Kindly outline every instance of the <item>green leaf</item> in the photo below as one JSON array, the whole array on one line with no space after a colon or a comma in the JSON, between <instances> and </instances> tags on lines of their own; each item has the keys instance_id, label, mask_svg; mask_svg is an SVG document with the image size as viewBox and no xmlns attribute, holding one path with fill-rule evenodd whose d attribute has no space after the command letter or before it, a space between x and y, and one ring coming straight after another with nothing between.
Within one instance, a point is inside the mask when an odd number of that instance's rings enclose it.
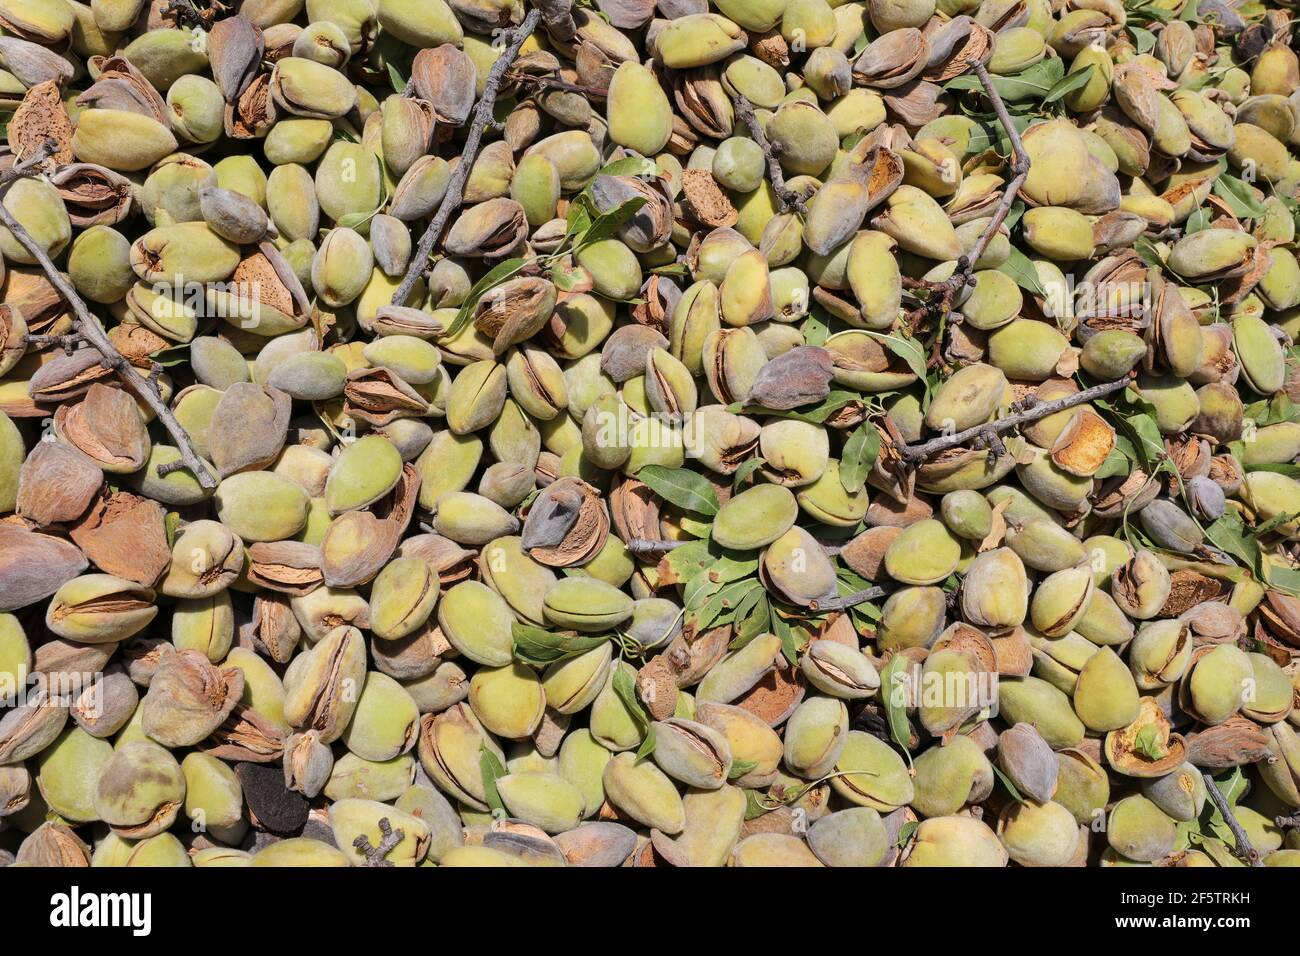
<instances>
[{"instance_id":1,"label":"green leaf","mask_svg":"<svg viewBox=\"0 0 1300 956\"><path fill-rule=\"evenodd\" d=\"M688 609L683 625L696 634L727 622L727 616L734 617L734 613L744 598L752 591L762 591L763 586L757 579L749 578L722 586L715 592L710 594L694 609Z\"/></svg>"},{"instance_id":2,"label":"green leaf","mask_svg":"<svg viewBox=\"0 0 1300 956\"><path fill-rule=\"evenodd\" d=\"M393 63L387 63L387 69L391 84L395 92L400 94L404 92L407 84L407 82Z\"/></svg>"},{"instance_id":3,"label":"green leaf","mask_svg":"<svg viewBox=\"0 0 1300 956\"><path fill-rule=\"evenodd\" d=\"M608 635L595 636L581 635L571 631L553 632L518 622L512 622L512 636L514 640L514 656L525 663L542 666L577 656L598 647L609 639Z\"/></svg>"},{"instance_id":4,"label":"green leaf","mask_svg":"<svg viewBox=\"0 0 1300 956\"><path fill-rule=\"evenodd\" d=\"M517 257L503 261L493 268L473 285L445 334L445 338L451 338L460 333L469 322L481 298L492 288L510 279L523 269L531 261L525 258Z\"/></svg>"},{"instance_id":5,"label":"green leaf","mask_svg":"<svg viewBox=\"0 0 1300 956\"><path fill-rule=\"evenodd\" d=\"M1129 25L1127 28L1133 38L1135 46L1139 55L1147 53L1154 47L1156 39L1155 34L1143 28Z\"/></svg>"},{"instance_id":6,"label":"green leaf","mask_svg":"<svg viewBox=\"0 0 1300 956\"><path fill-rule=\"evenodd\" d=\"M653 727L647 727L644 739L634 755L637 761L644 759L652 754L656 745L656 736Z\"/></svg>"},{"instance_id":7,"label":"green leaf","mask_svg":"<svg viewBox=\"0 0 1300 956\"><path fill-rule=\"evenodd\" d=\"M1102 479L1118 475L1128 475L1132 469L1132 462L1129 456L1116 447L1111 450L1106 459L1093 477L1097 479Z\"/></svg>"},{"instance_id":8,"label":"green leaf","mask_svg":"<svg viewBox=\"0 0 1300 956\"><path fill-rule=\"evenodd\" d=\"M897 848L902 849L906 847L919 827L919 821L913 820L903 824L900 828L895 845Z\"/></svg>"},{"instance_id":9,"label":"green leaf","mask_svg":"<svg viewBox=\"0 0 1300 956\"><path fill-rule=\"evenodd\" d=\"M629 157L611 163L603 167L598 171L597 175L620 176L655 176L658 172L657 166L653 160L643 157Z\"/></svg>"},{"instance_id":10,"label":"green leaf","mask_svg":"<svg viewBox=\"0 0 1300 956\"><path fill-rule=\"evenodd\" d=\"M670 468L659 465L651 464L643 467L636 474L637 479L649 487L659 496L685 510L709 516L716 515L720 507L715 489L702 475L684 468Z\"/></svg>"},{"instance_id":11,"label":"green leaf","mask_svg":"<svg viewBox=\"0 0 1300 956\"><path fill-rule=\"evenodd\" d=\"M651 720L637 696L634 679L624 667L616 666L612 682L613 690L635 722L641 727L643 732L648 731Z\"/></svg>"},{"instance_id":12,"label":"green leaf","mask_svg":"<svg viewBox=\"0 0 1300 956\"><path fill-rule=\"evenodd\" d=\"M1044 104L1055 102L1070 93L1087 85L1095 68L1093 65L1087 65L1084 69L1067 74L1064 78L1055 84L1043 99Z\"/></svg>"},{"instance_id":13,"label":"green leaf","mask_svg":"<svg viewBox=\"0 0 1300 956\"><path fill-rule=\"evenodd\" d=\"M798 647L792 627L780 615L773 607L770 616L771 632L780 639L783 653L791 665L798 665Z\"/></svg>"},{"instance_id":14,"label":"green leaf","mask_svg":"<svg viewBox=\"0 0 1300 956\"><path fill-rule=\"evenodd\" d=\"M171 548L174 544L181 521L181 516L176 512L167 512L164 519L164 528L168 547Z\"/></svg>"},{"instance_id":15,"label":"green leaf","mask_svg":"<svg viewBox=\"0 0 1300 956\"><path fill-rule=\"evenodd\" d=\"M1242 219L1254 219L1263 217L1266 212L1265 208L1256 198L1251 187L1241 180L1221 172L1215 179L1213 185L1213 192L1223 200L1235 217Z\"/></svg>"},{"instance_id":16,"label":"green leaf","mask_svg":"<svg viewBox=\"0 0 1300 956\"><path fill-rule=\"evenodd\" d=\"M906 701L906 674L909 661L903 654L895 654L890 660L881 674L881 692L891 737L893 741L902 751L910 766L911 760L909 745L911 734L907 716Z\"/></svg>"},{"instance_id":17,"label":"green leaf","mask_svg":"<svg viewBox=\"0 0 1300 956\"><path fill-rule=\"evenodd\" d=\"M748 459L742 463L735 473L733 480L733 493L740 490L743 483L758 469L766 462L763 458L756 456L754 458Z\"/></svg>"},{"instance_id":18,"label":"green leaf","mask_svg":"<svg viewBox=\"0 0 1300 956\"><path fill-rule=\"evenodd\" d=\"M757 761L741 760L734 760L728 775L728 780L734 780L750 772L758 766Z\"/></svg>"},{"instance_id":19,"label":"green leaf","mask_svg":"<svg viewBox=\"0 0 1300 956\"><path fill-rule=\"evenodd\" d=\"M589 226L578 235L573 244L575 251L587 245L613 237L617 232L648 200L642 196L636 196L625 201L612 210L594 216Z\"/></svg>"},{"instance_id":20,"label":"green leaf","mask_svg":"<svg viewBox=\"0 0 1300 956\"><path fill-rule=\"evenodd\" d=\"M1011 796L1014 799L1019 803L1025 803L1024 799L1018 790L1015 786L996 763L990 763L996 776Z\"/></svg>"},{"instance_id":21,"label":"green leaf","mask_svg":"<svg viewBox=\"0 0 1300 956\"><path fill-rule=\"evenodd\" d=\"M1010 249L1010 254L1005 262L996 268L1000 271L1014 279L1021 288L1035 296L1046 297L1048 294L1039 277L1036 269L1028 258L1013 245Z\"/></svg>"},{"instance_id":22,"label":"green leaf","mask_svg":"<svg viewBox=\"0 0 1300 956\"><path fill-rule=\"evenodd\" d=\"M499 778L507 775L507 771L498 758L484 744L480 744L480 767L483 786L485 793L485 800L494 816L503 816L508 813L499 794L496 783Z\"/></svg>"},{"instance_id":23,"label":"green leaf","mask_svg":"<svg viewBox=\"0 0 1300 956\"><path fill-rule=\"evenodd\" d=\"M1209 228L1212 220L1209 212L1205 207L1201 206L1196 208L1188 218L1185 223L1184 228L1184 235L1189 235L1203 230Z\"/></svg>"},{"instance_id":24,"label":"green leaf","mask_svg":"<svg viewBox=\"0 0 1300 956\"><path fill-rule=\"evenodd\" d=\"M733 619L733 639L729 645L730 650L740 649L766 630L770 614L770 608L763 588L746 593L737 603Z\"/></svg>"},{"instance_id":25,"label":"green leaf","mask_svg":"<svg viewBox=\"0 0 1300 956\"><path fill-rule=\"evenodd\" d=\"M829 319L820 307L814 307L805 321L802 327L804 339L804 344L811 346L822 346L825 342L829 335Z\"/></svg>"},{"instance_id":26,"label":"green leaf","mask_svg":"<svg viewBox=\"0 0 1300 956\"><path fill-rule=\"evenodd\" d=\"M763 796L757 791L753 789L744 789L746 801L745 821L751 820L765 815L772 811L763 802Z\"/></svg>"},{"instance_id":27,"label":"green leaf","mask_svg":"<svg viewBox=\"0 0 1300 956\"><path fill-rule=\"evenodd\" d=\"M1168 753L1167 749L1161 744L1159 729L1154 725L1145 725L1136 735L1134 741L1134 750L1151 760L1160 760Z\"/></svg>"},{"instance_id":28,"label":"green leaf","mask_svg":"<svg viewBox=\"0 0 1300 956\"><path fill-rule=\"evenodd\" d=\"M843 447L839 468L839 478L844 490L850 494L855 494L863 487L867 475L876 461L880 446L879 431L868 421L861 424L846 441Z\"/></svg>"},{"instance_id":29,"label":"green leaf","mask_svg":"<svg viewBox=\"0 0 1300 956\"><path fill-rule=\"evenodd\" d=\"M924 346L914 338L898 334L888 334L866 329L861 329L865 334L875 339L904 361L919 379L925 380L927 372L927 355Z\"/></svg>"}]
</instances>

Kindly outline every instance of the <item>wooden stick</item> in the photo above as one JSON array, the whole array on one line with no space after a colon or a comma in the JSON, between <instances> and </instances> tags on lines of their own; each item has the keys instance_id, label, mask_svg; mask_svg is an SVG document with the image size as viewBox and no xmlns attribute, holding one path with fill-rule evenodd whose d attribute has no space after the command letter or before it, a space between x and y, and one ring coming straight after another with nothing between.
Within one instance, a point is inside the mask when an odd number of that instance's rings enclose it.
<instances>
[{"instance_id":1,"label":"wooden stick","mask_svg":"<svg viewBox=\"0 0 1300 956\"><path fill-rule=\"evenodd\" d=\"M752 138L761 149L766 159L769 176L782 213L787 212L792 208L801 214L807 214L806 206L803 200L797 193L786 186L783 173L775 150L768 140L751 104L745 96L741 95L736 98L734 105L736 113L749 130Z\"/></svg>"},{"instance_id":2,"label":"wooden stick","mask_svg":"<svg viewBox=\"0 0 1300 956\"><path fill-rule=\"evenodd\" d=\"M36 242L6 207L0 204L0 221L39 264L49 280L73 310L76 334L100 353L102 366L113 370L139 398L149 406L172 437L181 455L181 461L175 465L189 469L203 488L214 489L218 482L195 452L189 437L161 396L159 390L139 373L111 343L103 326L55 265L43 247ZM0 175L0 190L7 188L15 179L37 172L33 165L42 150L38 149L33 156Z\"/></svg>"},{"instance_id":3,"label":"wooden stick","mask_svg":"<svg viewBox=\"0 0 1300 956\"><path fill-rule=\"evenodd\" d=\"M1118 391L1130 384L1131 379L1127 378L1096 385L1066 397L1046 402L1035 401L1032 405L1020 411L986 424L982 424L951 435L939 437L918 445L901 445L898 450L906 460L914 462L924 461L946 450L964 445L978 438L985 438L991 445L998 434L1022 425Z\"/></svg>"},{"instance_id":4,"label":"wooden stick","mask_svg":"<svg viewBox=\"0 0 1300 956\"><path fill-rule=\"evenodd\" d=\"M391 299L392 305L403 306L427 264L430 254L455 212L462 206L464 188L480 146L484 132L492 124L495 101L507 71L517 56L523 44L536 28L541 18L541 11L535 8L529 12L521 24L513 31L510 44L493 65L486 81L484 92L476 107L469 133L461 153L460 161L450 180L445 196L424 234L401 282Z\"/></svg>"},{"instance_id":5,"label":"wooden stick","mask_svg":"<svg viewBox=\"0 0 1300 956\"><path fill-rule=\"evenodd\" d=\"M1254 848L1242 826L1235 816L1225 797L1210 774L1203 771L1202 775L1207 791L1233 834L1236 846L1236 855L1252 867L1262 867L1263 865L1259 852Z\"/></svg>"}]
</instances>

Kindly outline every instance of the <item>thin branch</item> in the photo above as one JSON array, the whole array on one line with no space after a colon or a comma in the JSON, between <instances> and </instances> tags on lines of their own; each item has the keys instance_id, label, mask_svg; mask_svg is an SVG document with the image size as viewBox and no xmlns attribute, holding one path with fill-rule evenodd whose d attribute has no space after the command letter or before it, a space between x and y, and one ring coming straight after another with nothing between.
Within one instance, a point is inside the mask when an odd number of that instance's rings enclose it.
<instances>
[{"instance_id":1,"label":"thin branch","mask_svg":"<svg viewBox=\"0 0 1300 956\"><path fill-rule=\"evenodd\" d=\"M134 393L150 407L174 440L180 453L182 466L190 470L204 489L216 488L217 481L194 451L189 437L161 396L157 388L144 378L111 343L103 326L56 266L42 246L36 242L5 206L0 202L0 221L39 264L51 283L73 310L76 333L100 353L102 365L114 371ZM42 150L0 175L0 191L22 175L30 175L35 171L30 164Z\"/></svg>"},{"instance_id":2,"label":"thin branch","mask_svg":"<svg viewBox=\"0 0 1300 956\"><path fill-rule=\"evenodd\" d=\"M694 542L689 540L676 540L632 538L626 545L629 551L638 555L646 555L669 551Z\"/></svg>"},{"instance_id":3,"label":"thin branch","mask_svg":"<svg viewBox=\"0 0 1300 956\"><path fill-rule=\"evenodd\" d=\"M427 264L432 250L463 201L463 191L481 143L484 132L492 121L496 97L511 63L515 60L523 44L536 28L541 18L541 11L533 8L513 32L510 44L493 65L486 81L484 92L476 107L469 133L461 153L460 161L451 178L444 198L423 236L408 266L406 274L391 299L393 305L403 306Z\"/></svg>"},{"instance_id":4,"label":"thin branch","mask_svg":"<svg viewBox=\"0 0 1300 956\"><path fill-rule=\"evenodd\" d=\"M38 174L43 163L57 148L57 143L52 139L48 138L28 156L22 159L9 168L0 173L0 190L20 178Z\"/></svg>"},{"instance_id":5,"label":"thin branch","mask_svg":"<svg viewBox=\"0 0 1300 956\"><path fill-rule=\"evenodd\" d=\"M367 836L363 834L354 839L353 846L365 856L365 867L392 867L396 865L387 858L388 854L401 843L404 838L404 830L393 830L388 817L383 817L377 822L382 838L380 844L376 847L371 844Z\"/></svg>"},{"instance_id":6,"label":"thin branch","mask_svg":"<svg viewBox=\"0 0 1300 956\"><path fill-rule=\"evenodd\" d=\"M1030 162L1019 133L984 64L976 62L971 64L971 68L979 80L1012 146L1011 179L1007 185L985 229L969 252L959 257L953 275L941 282L927 282L923 280L905 283L905 287L916 289L923 288L930 290L931 295L921 308L909 315L909 323L914 324L926 314L947 315L951 309L954 297L967 285L973 281L975 266L1008 216L1028 175ZM941 350L941 335L937 335L929 365L937 364Z\"/></svg>"},{"instance_id":7,"label":"thin branch","mask_svg":"<svg viewBox=\"0 0 1300 956\"><path fill-rule=\"evenodd\" d=\"M999 120L1007 134L1012 147L1012 180L1008 183L988 225L969 254L960 260L958 270L963 276L958 288L965 284L989 243L1009 214L1030 169L1030 162L1019 133L984 64L976 62L971 65L982 85L986 96L990 101Z\"/></svg>"},{"instance_id":8,"label":"thin branch","mask_svg":"<svg viewBox=\"0 0 1300 956\"><path fill-rule=\"evenodd\" d=\"M896 587L876 586L868 589L861 590L845 596L823 601L812 601L809 606L810 610L816 613L831 611L841 611L890 595Z\"/></svg>"},{"instance_id":9,"label":"thin branch","mask_svg":"<svg viewBox=\"0 0 1300 956\"><path fill-rule=\"evenodd\" d=\"M998 434L1043 418L1058 412L1116 392L1130 384L1130 379L1126 378L1096 385L1060 399L1046 402L1035 401L1022 410L989 423L979 425L951 435L939 437L919 445L902 445L897 449L905 459L912 462L921 462L949 449L962 446L978 438L984 438L990 448L994 447Z\"/></svg>"},{"instance_id":10,"label":"thin branch","mask_svg":"<svg viewBox=\"0 0 1300 956\"><path fill-rule=\"evenodd\" d=\"M513 71L507 73L507 79L514 83L535 85L544 89L549 89L580 94L596 98L604 99L608 97L608 90L596 87L574 84L547 76L541 76Z\"/></svg>"},{"instance_id":11,"label":"thin branch","mask_svg":"<svg viewBox=\"0 0 1300 956\"><path fill-rule=\"evenodd\" d=\"M1300 813L1287 816L1277 816L1274 821L1275 825L1282 828L1300 827Z\"/></svg>"},{"instance_id":12,"label":"thin branch","mask_svg":"<svg viewBox=\"0 0 1300 956\"><path fill-rule=\"evenodd\" d=\"M1203 779L1208 792L1224 820L1233 834L1236 846L1236 855L1252 867L1262 867L1263 865L1259 852L1252 845L1249 838L1217 784L1209 773L1202 772Z\"/></svg>"},{"instance_id":13,"label":"thin branch","mask_svg":"<svg viewBox=\"0 0 1300 956\"><path fill-rule=\"evenodd\" d=\"M734 102L736 113L749 130L752 138L761 149L766 159L770 180L783 214L792 208L801 214L807 214L805 202L797 193L786 186L783 173L775 150L768 140L749 100L741 94Z\"/></svg>"}]
</instances>

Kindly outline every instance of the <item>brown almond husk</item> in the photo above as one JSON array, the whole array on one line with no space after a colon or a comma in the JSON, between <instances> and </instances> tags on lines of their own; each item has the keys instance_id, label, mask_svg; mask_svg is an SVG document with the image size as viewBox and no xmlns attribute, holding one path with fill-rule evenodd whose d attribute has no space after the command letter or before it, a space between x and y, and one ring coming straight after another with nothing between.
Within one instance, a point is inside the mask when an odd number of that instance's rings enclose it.
<instances>
[{"instance_id":1,"label":"brown almond husk","mask_svg":"<svg viewBox=\"0 0 1300 956\"><path fill-rule=\"evenodd\" d=\"M53 173L50 180L63 200L72 225L84 228L93 225L113 225L126 219L133 211L134 191L131 181L125 177L104 167L93 164L68 162Z\"/></svg>"},{"instance_id":2,"label":"brown almond husk","mask_svg":"<svg viewBox=\"0 0 1300 956\"><path fill-rule=\"evenodd\" d=\"M323 583L323 574L320 568L321 558L321 547L303 542L289 541L255 542L249 549L249 562L247 573L250 583L284 594L299 596L314 590Z\"/></svg>"},{"instance_id":3,"label":"brown almond husk","mask_svg":"<svg viewBox=\"0 0 1300 956\"><path fill-rule=\"evenodd\" d=\"M739 214L729 197L713 177L711 171L704 169L686 169L682 175L682 190L681 195L683 207L692 219L702 225L716 228L733 226L738 222Z\"/></svg>"},{"instance_id":4,"label":"brown almond husk","mask_svg":"<svg viewBox=\"0 0 1300 956\"><path fill-rule=\"evenodd\" d=\"M226 134L234 139L251 139L264 137L275 123L278 115L270 93L270 73L261 73L256 76L234 101L227 103L224 120Z\"/></svg>"},{"instance_id":5,"label":"brown almond husk","mask_svg":"<svg viewBox=\"0 0 1300 956\"><path fill-rule=\"evenodd\" d=\"M609 507L613 523L623 541L638 539L654 539L658 535L660 520L660 506L658 497L643 483L631 477L624 476L619 478L610 493Z\"/></svg>"},{"instance_id":6,"label":"brown almond husk","mask_svg":"<svg viewBox=\"0 0 1300 956\"><path fill-rule=\"evenodd\" d=\"M1083 477L1091 476L1101 467L1115 445L1115 430L1091 407L1083 406L1076 410L1051 447L1050 453L1053 463L1068 473Z\"/></svg>"},{"instance_id":7,"label":"brown almond husk","mask_svg":"<svg viewBox=\"0 0 1300 956\"><path fill-rule=\"evenodd\" d=\"M59 84L52 79L30 87L9 121L7 129L8 144L16 155L31 155L47 141L52 141L55 145L53 150L40 166L50 172L59 166L72 162L74 157L71 145L73 125L61 95Z\"/></svg>"},{"instance_id":8,"label":"brown almond husk","mask_svg":"<svg viewBox=\"0 0 1300 956\"><path fill-rule=\"evenodd\" d=\"M1189 736L1187 740L1187 760L1199 768L1217 770L1241 766L1269 759L1270 755L1268 734L1258 725L1242 715L1235 715L1222 723Z\"/></svg>"},{"instance_id":9,"label":"brown almond husk","mask_svg":"<svg viewBox=\"0 0 1300 956\"><path fill-rule=\"evenodd\" d=\"M561 478L547 487L532 504L526 516L523 532L524 546L532 558L551 567L569 567L584 564L592 559L604 546L609 534L610 518L603 499L599 491L579 478ZM548 543L530 547L530 517L534 533L547 503L555 503L573 514L573 519L560 541L554 544Z\"/></svg>"},{"instance_id":10,"label":"brown almond husk","mask_svg":"<svg viewBox=\"0 0 1300 956\"><path fill-rule=\"evenodd\" d=\"M685 688L697 683L726 653L733 634L731 624L707 630L700 634L688 634L685 630L674 638L658 657L664 658L674 674L678 688Z\"/></svg>"},{"instance_id":11,"label":"brown almond husk","mask_svg":"<svg viewBox=\"0 0 1300 956\"><path fill-rule=\"evenodd\" d=\"M876 581L883 572L884 555L897 536L902 533L902 527L893 525L881 525L866 530L843 546L840 553L841 560L853 571L869 581Z\"/></svg>"},{"instance_id":12,"label":"brown almond husk","mask_svg":"<svg viewBox=\"0 0 1300 956\"><path fill-rule=\"evenodd\" d=\"M1231 589L1228 583L1199 573L1189 568L1183 568L1170 573L1171 587L1169 597L1159 613L1159 617L1177 617L1192 608L1202 604L1215 601L1224 596Z\"/></svg>"},{"instance_id":13,"label":"brown almond husk","mask_svg":"<svg viewBox=\"0 0 1300 956\"><path fill-rule=\"evenodd\" d=\"M75 447L84 455L99 466L114 472L134 472L143 467L148 457L151 446L148 432L135 399L120 389L96 382L91 385L81 402L59 405L54 417L54 428L59 437Z\"/></svg>"},{"instance_id":14,"label":"brown almond husk","mask_svg":"<svg viewBox=\"0 0 1300 956\"><path fill-rule=\"evenodd\" d=\"M197 749L226 762L247 761L257 763L268 763L279 759L284 754L285 728L246 705L237 704L221 724Z\"/></svg>"},{"instance_id":15,"label":"brown almond husk","mask_svg":"<svg viewBox=\"0 0 1300 956\"><path fill-rule=\"evenodd\" d=\"M354 510L344 513L332 522L320 546L320 567L325 585L337 588L349 588L369 583L392 557L413 515L420 481L418 474L412 465L405 464L397 485L391 493L375 505L373 511Z\"/></svg>"},{"instance_id":16,"label":"brown almond husk","mask_svg":"<svg viewBox=\"0 0 1300 956\"><path fill-rule=\"evenodd\" d=\"M95 565L106 572L151 588L167 569L171 560L165 525L166 514L162 506L153 500L124 491L110 491L106 489L92 503L85 516L69 530L70 536Z\"/></svg>"},{"instance_id":17,"label":"brown almond husk","mask_svg":"<svg viewBox=\"0 0 1300 956\"><path fill-rule=\"evenodd\" d=\"M782 658L747 691L731 703L748 711L774 728L787 720L802 701L806 692L806 683L800 670L790 666Z\"/></svg>"},{"instance_id":18,"label":"brown almond husk","mask_svg":"<svg viewBox=\"0 0 1300 956\"><path fill-rule=\"evenodd\" d=\"M71 445L56 441L40 441L19 468L17 513L40 527L73 521L83 514L103 483L103 473L93 461Z\"/></svg>"},{"instance_id":19,"label":"brown almond husk","mask_svg":"<svg viewBox=\"0 0 1300 956\"><path fill-rule=\"evenodd\" d=\"M57 403L80 397L85 394L93 383L112 378L115 373L103 363L102 353L92 348L80 348L70 353L60 353L40 367L32 377L29 384L29 394L34 401L41 403Z\"/></svg>"},{"instance_id":20,"label":"brown almond husk","mask_svg":"<svg viewBox=\"0 0 1300 956\"><path fill-rule=\"evenodd\" d=\"M301 638L301 626L291 608L287 595L274 591L268 591L257 595L254 601L251 620L248 625L247 635L258 650L278 663L288 663L292 658Z\"/></svg>"},{"instance_id":21,"label":"brown almond husk","mask_svg":"<svg viewBox=\"0 0 1300 956\"><path fill-rule=\"evenodd\" d=\"M78 96L75 102L82 109L112 109L138 113L167 126L169 111L165 101L149 80L125 56L111 56L102 61L98 78L87 90Z\"/></svg>"},{"instance_id":22,"label":"brown almond husk","mask_svg":"<svg viewBox=\"0 0 1300 956\"><path fill-rule=\"evenodd\" d=\"M234 102L253 80L265 52L265 41L262 29L245 16L226 17L214 23L207 35L207 53L213 78L227 103Z\"/></svg>"},{"instance_id":23,"label":"brown almond husk","mask_svg":"<svg viewBox=\"0 0 1300 956\"><path fill-rule=\"evenodd\" d=\"M438 573L441 585L444 589L460 581L476 576L478 553L437 534L425 533L402 540L398 553L403 557L418 557L428 562Z\"/></svg>"},{"instance_id":24,"label":"brown almond husk","mask_svg":"<svg viewBox=\"0 0 1300 956\"><path fill-rule=\"evenodd\" d=\"M349 373L344 384L344 414L374 426L383 427L400 418L422 417L428 413L430 407L417 391L386 367L359 368Z\"/></svg>"}]
</instances>

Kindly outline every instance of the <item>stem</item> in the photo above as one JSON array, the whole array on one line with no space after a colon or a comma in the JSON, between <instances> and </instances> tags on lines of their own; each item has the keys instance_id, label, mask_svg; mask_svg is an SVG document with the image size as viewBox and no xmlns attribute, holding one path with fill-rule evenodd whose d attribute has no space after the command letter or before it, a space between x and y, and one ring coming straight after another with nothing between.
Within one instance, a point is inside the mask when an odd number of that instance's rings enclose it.
<instances>
[{"instance_id":1,"label":"stem","mask_svg":"<svg viewBox=\"0 0 1300 956\"><path fill-rule=\"evenodd\" d=\"M684 545L695 542L683 540L647 539L641 538L632 538L626 545L629 551L638 555L651 554L673 550Z\"/></svg>"},{"instance_id":2,"label":"stem","mask_svg":"<svg viewBox=\"0 0 1300 956\"><path fill-rule=\"evenodd\" d=\"M999 433L1121 390L1131 382L1126 378L1096 385L1066 397L1047 402L1035 402L1029 407L990 423L982 424L951 435L939 437L919 445L901 445L898 450L906 460L914 462L924 461L946 450L961 446L979 437L984 437L992 447Z\"/></svg>"},{"instance_id":3,"label":"stem","mask_svg":"<svg viewBox=\"0 0 1300 956\"><path fill-rule=\"evenodd\" d=\"M604 99L608 97L608 89L579 85L548 77L512 72L507 75L512 82L535 85L545 89L550 89L581 94L592 97Z\"/></svg>"},{"instance_id":4,"label":"stem","mask_svg":"<svg viewBox=\"0 0 1300 956\"><path fill-rule=\"evenodd\" d=\"M1244 829L1235 816L1226 799L1209 773L1202 772L1204 782L1209 794L1234 836L1237 856L1253 867L1263 867L1259 852L1253 847Z\"/></svg>"},{"instance_id":5,"label":"stem","mask_svg":"<svg viewBox=\"0 0 1300 956\"><path fill-rule=\"evenodd\" d=\"M377 822L382 838L380 844L376 847L371 844L367 836L363 834L354 839L353 846L365 856L365 867L392 867L396 865L387 858L388 854L401 843L404 838L404 830L393 830L388 817L383 817Z\"/></svg>"},{"instance_id":6,"label":"stem","mask_svg":"<svg viewBox=\"0 0 1300 956\"><path fill-rule=\"evenodd\" d=\"M1001 124L1007 133L1013 149L1011 169L1013 176L995 210L990 222L970 253L959 261L958 273L964 276L956 288L960 289L973 273L974 265L980 258L995 234L1007 217L1030 170L1030 162L1019 133L992 81L983 63L973 63L972 67L984 88L985 94L990 101Z\"/></svg>"},{"instance_id":7,"label":"stem","mask_svg":"<svg viewBox=\"0 0 1300 956\"><path fill-rule=\"evenodd\" d=\"M816 613L828 611L842 611L886 596L893 592L894 587L875 586L867 589L861 590L845 596L823 601L812 601L809 606L810 610Z\"/></svg>"},{"instance_id":8,"label":"stem","mask_svg":"<svg viewBox=\"0 0 1300 956\"><path fill-rule=\"evenodd\" d=\"M77 335L99 352L103 366L116 372L135 394L149 406L172 437L181 456L181 461L176 465L190 470L203 488L214 489L218 482L194 451L189 437L161 396L157 388L142 376L111 343L103 326L55 265L44 248L37 243L6 207L0 204L0 221L20 244L36 259L51 283L73 310ZM32 164L43 151L44 147L0 176L0 190L21 176L34 174Z\"/></svg>"},{"instance_id":9,"label":"stem","mask_svg":"<svg viewBox=\"0 0 1300 956\"><path fill-rule=\"evenodd\" d=\"M774 149L767 139L760 123L756 116L752 106L745 96L741 95L735 99L735 112L748 128L753 139L761 149L766 159L770 179L782 213L788 212L792 208L801 214L806 215L807 211L804 201L798 194L786 186L778 158Z\"/></svg>"},{"instance_id":10,"label":"stem","mask_svg":"<svg viewBox=\"0 0 1300 956\"><path fill-rule=\"evenodd\" d=\"M496 97L511 63L515 60L523 44L536 28L541 18L541 10L533 9L513 32L510 44L493 65L486 81L484 92L476 107L471 127L461 154L460 161L449 183L445 197L421 239L404 277L391 300L392 305L404 305L427 263L433 248L441 236L452 216L462 205L464 188L481 143L484 132L491 122Z\"/></svg>"}]
</instances>

